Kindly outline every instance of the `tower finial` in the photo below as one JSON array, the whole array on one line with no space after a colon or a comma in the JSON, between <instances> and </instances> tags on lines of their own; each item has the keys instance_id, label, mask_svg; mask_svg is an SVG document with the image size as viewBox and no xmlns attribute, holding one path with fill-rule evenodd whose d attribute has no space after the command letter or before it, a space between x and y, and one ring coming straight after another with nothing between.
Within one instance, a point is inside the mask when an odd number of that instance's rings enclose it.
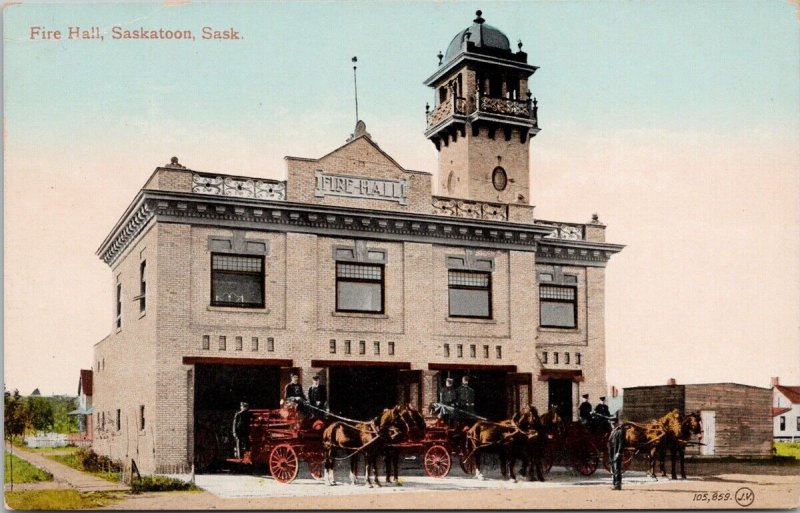
<instances>
[{"instance_id":1,"label":"tower finial","mask_svg":"<svg viewBox=\"0 0 800 513\"><path fill-rule=\"evenodd\" d=\"M439 66L441 66L443 57L444 57L443 52L442 54L441 49L437 55L439 62Z\"/></svg>"},{"instance_id":2,"label":"tower finial","mask_svg":"<svg viewBox=\"0 0 800 513\"><path fill-rule=\"evenodd\" d=\"M482 18L482 12L481 10L477 10L476 13L476 18L473 20L475 24L476 23L481 24L485 22L485 19Z\"/></svg>"},{"instance_id":3,"label":"tower finial","mask_svg":"<svg viewBox=\"0 0 800 513\"><path fill-rule=\"evenodd\" d=\"M357 56L353 56L351 60L352 60L353 64L354 80L355 104L356 124L357 125L359 121L358 109L357 92L357 78L356 74L357 66L356 67L357 60Z\"/></svg>"}]
</instances>

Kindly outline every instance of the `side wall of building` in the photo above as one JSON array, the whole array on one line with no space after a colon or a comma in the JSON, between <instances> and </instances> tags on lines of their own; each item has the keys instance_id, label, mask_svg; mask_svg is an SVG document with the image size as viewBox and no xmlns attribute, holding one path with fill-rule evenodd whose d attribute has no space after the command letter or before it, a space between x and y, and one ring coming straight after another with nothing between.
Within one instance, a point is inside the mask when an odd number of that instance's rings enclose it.
<instances>
[{"instance_id":1,"label":"side wall of building","mask_svg":"<svg viewBox=\"0 0 800 513\"><path fill-rule=\"evenodd\" d=\"M771 390L730 383L715 384L686 385L685 407L686 413L698 411L713 411L715 419L714 456L766 456L770 455L773 432L770 407L772 399ZM696 445L687 449L687 454L700 454L700 449Z\"/></svg>"},{"instance_id":2,"label":"side wall of building","mask_svg":"<svg viewBox=\"0 0 800 513\"><path fill-rule=\"evenodd\" d=\"M153 469L155 464L154 441L157 429L153 422L156 418L157 404L156 356L157 340L156 333L158 284L158 229L154 222L138 240L116 263L111 272L112 303L109 307L109 319L111 334L95 346L92 402L95 409L94 419L95 425L93 448L96 452L116 460L127 462L132 458L141 469ZM145 310L141 312L139 299L133 299L140 295L141 264L146 263L145 271L146 283ZM121 328L116 325L117 284L121 285ZM144 418L144 429L142 429L142 414Z\"/></svg>"}]
</instances>

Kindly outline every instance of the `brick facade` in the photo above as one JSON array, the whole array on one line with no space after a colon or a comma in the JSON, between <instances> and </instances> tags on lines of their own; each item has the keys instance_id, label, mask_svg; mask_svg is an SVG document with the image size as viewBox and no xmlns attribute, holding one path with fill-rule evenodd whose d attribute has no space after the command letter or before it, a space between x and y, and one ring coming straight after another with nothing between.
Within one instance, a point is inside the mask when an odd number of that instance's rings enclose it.
<instances>
[{"instance_id":1,"label":"brick facade","mask_svg":"<svg viewBox=\"0 0 800 513\"><path fill-rule=\"evenodd\" d=\"M121 284L122 325L95 346L94 405L99 414L94 449L119 460L135 459L142 472L185 471L197 460L205 421L227 426L236 404L207 405L215 397L205 381L222 375L224 368L246 369L263 364L270 387L283 390L289 367L299 370L306 388L313 373L320 373L332 392L337 390L336 372L344 368L386 369L384 382L366 384L366 390L380 388L421 407L436 400L442 371L488 373L501 390L491 390L507 413L531 401L540 411L548 408L550 379L569 375L568 406L574 409L582 392L596 397L605 393L604 266L622 246L604 241L604 226L597 221L579 224L535 220L529 201L529 133L536 135L535 121L528 120L509 129L477 123L458 138L440 144L439 176L405 169L379 148L362 125L345 145L318 159L288 157L286 182L193 171L176 162L156 170L97 252L112 269L112 320L116 319L117 283ZM383 260L383 313L353 313L336 310L336 249L352 248L351 255L380 255ZM212 253L248 254L254 247L263 259L264 308L212 306ZM490 266L490 318L465 318L450 316L449 265L474 265L478 261ZM576 276L576 327L566 328L539 327L539 273ZM492 170L498 163L508 171L509 185L501 194L492 183ZM139 312L141 262L147 261L146 312ZM524 65L519 84L526 89L533 67ZM321 187L323 177L334 177L335 195ZM276 390L258 396L267 405L280 393ZM544 353L561 355L560 361L543 360ZM467 82L475 88L475 75L466 70ZM451 168L457 176L449 187L446 181ZM118 408L122 419L120 430L115 423ZM251 389L266 386L266 381L248 385ZM503 116L493 115L494 123L504 123Z\"/></svg>"}]
</instances>

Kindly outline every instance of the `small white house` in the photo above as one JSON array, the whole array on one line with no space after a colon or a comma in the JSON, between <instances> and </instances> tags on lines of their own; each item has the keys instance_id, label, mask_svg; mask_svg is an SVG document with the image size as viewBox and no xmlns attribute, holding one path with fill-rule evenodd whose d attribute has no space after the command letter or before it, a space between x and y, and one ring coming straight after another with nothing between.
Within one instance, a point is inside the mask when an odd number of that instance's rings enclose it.
<instances>
[{"instance_id":1,"label":"small white house","mask_svg":"<svg viewBox=\"0 0 800 513\"><path fill-rule=\"evenodd\" d=\"M773 396L772 411L774 430L774 441L781 441L800 442L800 386L783 386L779 384L777 378L773 378Z\"/></svg>"}]
</instances>

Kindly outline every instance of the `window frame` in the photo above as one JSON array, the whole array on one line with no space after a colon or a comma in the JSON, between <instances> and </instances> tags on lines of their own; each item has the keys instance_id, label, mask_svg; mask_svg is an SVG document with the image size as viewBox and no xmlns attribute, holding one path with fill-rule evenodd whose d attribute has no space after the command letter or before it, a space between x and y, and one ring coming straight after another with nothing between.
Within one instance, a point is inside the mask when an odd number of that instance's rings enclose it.
<instances>
[{"instance_id":1,"label":"window frame","mask_svg":"<svg viewBox=\"0 0 800 513\"><path fill-rule=\"evenodd\" d=\"M139 309L140 313L146 313L146 300L147 278L146 280L147 261L143 259L140 263L140 293L138 298L139 300Z\"/></svg>"},{"instance_id":2,"label":"window frame","mask_svg":"<svg viewBox=\"0 0 800 513\"><path fill-rule=\"evenodd\" d=\"M488 271L482 271L458 269L448 269L447 279L448 289L448 317L453 318L476 319L493 319L493 314L492 273ZM487 290L488 311L488 315L453 315L452 310L450 291L451 289L462 290L476 290L480 291ZM452 273L462 273L480 275L484 275L489 279L486 287L463 285L450 285L450 278Z\"/></svg>"},{"instance_id":3,"label":"window frame","mask_svg":"<svg viewBox=\"0 0 800 513\"><path fill-rule=\"evenodd\" d=\"M781 431L785 431L786 429L786 417L784 416L780 416L779 419L779 430Z\"/></svg>"},{"instance_id":4,"label":"window frame","mask_svg":"<svg viewBox=\"0 0 800 513\"><path fill-rule=\"evenodd\" d=\"M343 261L335 261L335 286L334 290L335 296L335 311L338 313L352 313L381 315L385 313L385 299L386 295L385 284L385 264ZM379 283L381 294L379 311L373 310L347 309L341 308L339 302L339 285L341 282L348 283L363 283L374 284ZM353 278L343 277L339 277L339 267L343 265L362 267L375 267L380 269L380 279Z\"/></svg>"},{"instance_id":5,"label":"window frame","mask_svg":"<svg viewBox=\"0 0 800 513\"><path fill-rule=\"evenodd\" d=\"M262 309L266 308L265 287L266 276L265 269L265 255L223 253L219 252L212 252L210 262L210 303L211 307ZM221 273L248 276L260 276L259 282L261 297L261 303L234 303L217 301L215 298L215 283L214 281L215 273ZM260 260L260 272L217 270L214 269L214 256L229 257L234 257Z\"/></svg>"},{"instance_id":6,"label":"window frame","mask_svg":"<svg viewBox=\"0 0 800 513\"><path fill-rule=\"evenodd\" d=\"M115 326L118 330L122 328L122 284L117 282L116 289L116 307Z\"/></svg>"},{"instance_id":7,"label":"window frame","mask_svg":"<svg viewBox=\"0 0 800 513\"><path fill-rule=\"evenodd\" d=\"M549 282L545 284L539 284L539 327L545 328L573 330L578 328L578 285L565 285L550 283ZM573 306L572 311L572 316L573 322L571 326L556 325L543 323L542 314L542 304L546 302L551 303L557 303L570 304ZM572 289L574 294L572 300L549 298L542 298L542 289L545 287L563 289Z\"/></svg>"}]
</instances>

